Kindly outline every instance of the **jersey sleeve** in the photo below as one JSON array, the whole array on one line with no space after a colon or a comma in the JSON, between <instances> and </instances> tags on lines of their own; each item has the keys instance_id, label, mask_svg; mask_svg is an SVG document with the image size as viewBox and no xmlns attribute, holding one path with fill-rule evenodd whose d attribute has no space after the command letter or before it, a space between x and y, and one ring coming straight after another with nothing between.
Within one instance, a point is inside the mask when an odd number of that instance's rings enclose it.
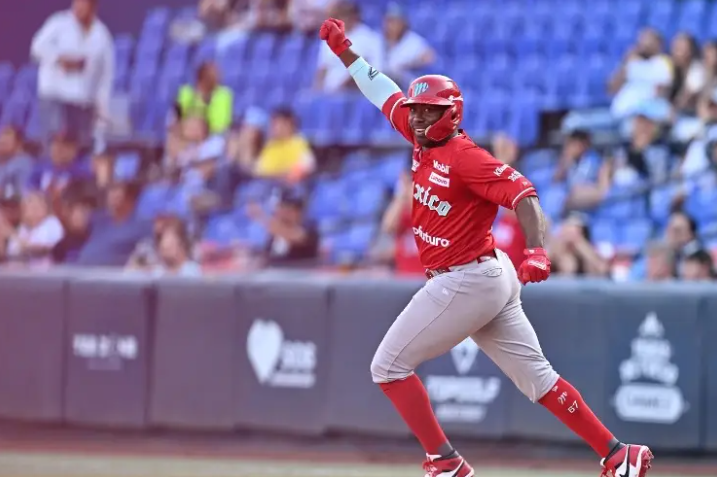
<instances>
[{"instance_id":1,"label":"jersey sleeve","mask_svg":"<svg viewBox=\"0 0 717 477\"><path fill-rule=\"evenodd\" d=\"M413 144L414 140L413 132L409 125L408 119L409 109L401 107L401 106L407 99L402 92L396 92L383 104L382 111L394 129L398 131L406 140Z\"/></svg>"},{"instance_id":2,"label":"jersey sleeve","mask_svg":"<svg viewBox=\"0 0 717 477\"><path fill-rule=\"evenodd\" d=\"M457 171L460 179L477 195L491 202L511 210L515 209L520 200L526 197L537 196L535 188L531 182L515 169L499 161L486 151L479 148L470 148L458 152Z\"/></svg>"}]
</instances>

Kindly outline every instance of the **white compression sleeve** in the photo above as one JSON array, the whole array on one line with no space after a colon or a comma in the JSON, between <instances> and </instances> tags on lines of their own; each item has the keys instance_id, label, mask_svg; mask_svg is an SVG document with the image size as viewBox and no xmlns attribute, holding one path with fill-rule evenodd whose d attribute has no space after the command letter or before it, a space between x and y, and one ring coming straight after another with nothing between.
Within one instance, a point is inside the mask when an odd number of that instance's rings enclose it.
<instances>
[{"instance_id":1,"label":"white compression sleeve","mask_svg":"<svg viewBox=\"0 0 717 477\"><path fill-rule=\"evenodd\" d=\"M398 85L385 75L376 70L372 67L361 57L360 57L347 68L353 78L359 89L366 98L380 110L384 104L392 95L401 91Z\"/></svg>"}]
</instances>

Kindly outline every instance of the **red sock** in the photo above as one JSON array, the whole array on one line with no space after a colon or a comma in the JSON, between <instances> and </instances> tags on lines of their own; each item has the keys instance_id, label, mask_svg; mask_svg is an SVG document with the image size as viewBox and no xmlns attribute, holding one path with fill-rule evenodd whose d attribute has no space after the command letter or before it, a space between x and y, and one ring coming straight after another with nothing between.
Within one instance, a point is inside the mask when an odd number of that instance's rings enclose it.
<instances>
[{"instance_id":1,"label":"red sock","mask_svg":"<svg viewBox=\"0 0 717 477\"><path fill-rule=\"evenodd\" d=\"M584 401L579 392L569 383L561 377L554 387L539 402L568 427L590 445L596 453L603 457L607 456L611 449L611 443L614 438L613 434L603 425Z\"/></svg>"},{"instance_id":2,"label":"red sock","mask_svg":"<svg viewBox=\"0 0 717 477\"><path fill-rule=\"evenodd\" d=\"M418 376L414 374L405 379L380 384L381 389L392 402L403 419L421 444L427 454L434 455L441 455L442 451L449 443L434 414L427 391Z\"/></svg>"}]
</instances>

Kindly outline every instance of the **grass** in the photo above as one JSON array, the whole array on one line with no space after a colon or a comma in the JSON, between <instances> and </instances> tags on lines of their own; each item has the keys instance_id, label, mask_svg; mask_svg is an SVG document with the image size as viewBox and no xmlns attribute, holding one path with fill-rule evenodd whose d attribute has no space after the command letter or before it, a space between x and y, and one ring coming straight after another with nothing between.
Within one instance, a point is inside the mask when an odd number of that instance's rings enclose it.
<instances>
[{"instance_id":1,"label":"grass","mask_svg":"<svg viewBox=\"0 0 717 477\"><path fill-rule=\"evenodd\" d=\"M420 466L389 466L385 465L287 462L272 463L265 460L242 460L214 459L98 456L38 453L8 453L0 453L0 477L275 477L422 477ZM598 477L599 471L598 467L592 472L559 471L542 469L479 468L476 477ZM658 474L662 477L681 477L677 475Z\"/></svg>"}]
</instances>

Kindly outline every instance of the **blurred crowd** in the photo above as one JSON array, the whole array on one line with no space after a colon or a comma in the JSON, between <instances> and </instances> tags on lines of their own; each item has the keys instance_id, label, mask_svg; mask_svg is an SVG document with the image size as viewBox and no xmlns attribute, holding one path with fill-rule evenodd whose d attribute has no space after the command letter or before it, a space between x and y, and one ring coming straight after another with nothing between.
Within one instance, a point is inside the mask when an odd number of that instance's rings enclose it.
<instances>
[{"instance_id":1,"label":"blurred crowd","mask_svg":"<svg viewBox=\"0 0 717 477\"><path fill-rule=\"evenodd\" d=\"M40 101L42 139L38 145L27 142L21 129L7 124L0 133L0 260L8 266L45 267L56 265L124 267L129 272L188 275L263 266L317 267L327 263L321 228L306 210L315 178L330 169L305 137L298 117L290 107L250 108L238 122L234 114L235 92L223 83L220 68L210 60L198 65L193 81L181 85L166 116L166 136L159 154L127 148L108 148L102 132L113 121L112 98L114 48L111 34L97 15L97 0L73 0L69 10L52 15L37 33L31 47L33 59L39 64L38 97ZM699 43L687 33L676 34L668 48L658 31L645 29L605 86L613 96L611 105L598 112L574 112L566 118L562 146L551 149L550 164L531 175L531 151L521 149L511 137L497 134L489 147L497 158L522 170L542 192L565 188L565 198L549 214L552 222L548 246L556 274L629 280L714 280L713 252L703 238L701 217L692 217L684 204L696 191L717 190L717 42ZM300 32L313 36L325 16L342 18L356 51L403 86L437 59L429 41L411 29L403 8L391 3L386 9L382 32L363 24L360 3L341 0L201 0L194 13L176 18L169 31L174 41L196 43L211 36L222 49L255 31ZM409 216L411 200L410 151L406 150L406 169L383 204L379 228L367 254L351 266L422 275ZM670 187L665 221L656 220L641 246L626 253L595 237L595 212L621 197L648 197L656 187ZM319 52L313 88L326 94L340 94L356 87L340 61L326 48ZM206 232L207 223L214 215L231 212L247 224L253 246L218 244ZM502 210L493 231L499 244L516 263L522 261L523 237L513 212ZM606 146L593 140L605 128L618 131L619 141ZM262 197L246 191L259 179L271 184ZM237 205L237 190L243 191L242 202Z\"/></svg>"}]
</instances>

